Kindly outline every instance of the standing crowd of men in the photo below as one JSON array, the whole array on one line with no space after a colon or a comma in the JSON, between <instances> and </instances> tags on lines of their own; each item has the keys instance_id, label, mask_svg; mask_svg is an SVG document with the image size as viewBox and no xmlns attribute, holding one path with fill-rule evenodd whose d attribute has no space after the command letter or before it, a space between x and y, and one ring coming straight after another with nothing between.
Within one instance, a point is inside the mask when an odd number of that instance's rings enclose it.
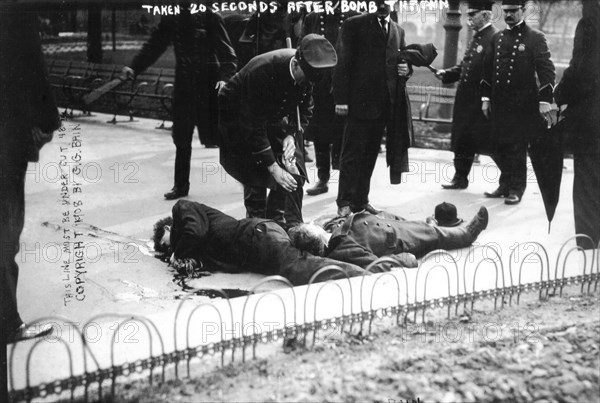
<instances>
[{"instance_id":1,"label":"standing crowd of men","mask_svg":"<svg viewBox=\"0 0 600 403\"><path fill-rule=\"evenodd\" d=\"M377 0L377 11L366 14L307 15L296 46L260 53L240 67L222 17L211 12L192 14L184 5L179 15L165 16L142 49L123 70L123 79L133 77L152 64L170 44L174 46L177 66L173 106L173 138L176 148L174 185L164 198L176 199L189 194L193 127L197 128L202 142L209 147L219 146L223 168L244 185L244 202L248 219L269 220L251 223L253 232L247 233L248 256L263 236L284 235L261 222L277 222L284 230L302 225L302 200L307 176L304 161L304 133L309 133L315 141L319 180L308 194L326 193L331 168L339 167L338 217L349 217L340 236L326 237L309 231L294 235L296 247L312 234L321 240L321 255L330 257L344 245L369 247L352 237L352 223L361 222L378 236L386 228L405 226L403 219L381 216L376 220L360 215L381 213L369 201L371 179L383 136L395 143L413 130L405 86L413 71L402 52L407 48L403 29L391 18L389 5ZM524 0L502 0L506 29L498 31L491 20L492 0L469 1L469 22L475 33L461 64L435 73L444 83L458 82L452 136L456 175L446 189L466 189L474 154L482 151L478 143L484 141L501 172L498 188L485 196L503 198L508 205L519 204L525 191L527 147L531 134L555 124L552 109L555 71L544 35L523 22ZM2 194L1 214L2 338L11 343L34 335L19 318L16 300L18 267L13 259L18 252L24 214L24 174L28 161L37 161L39 150L59 126L58 115L46 75L34 14L0 10L0 138ZM575 226L598 244L600 240L598 145L599 66L598 61L598 2L594 0L595 14L577 28L573 58L560 93L560 105L568 105L565 116L578 121L575 182ZM459 231L430 230L417 224L409 233L426 245L417 252L439 245L467 246L487 225L487 211L483 208L470 223ZM410 252L403 239L384 237L375 242L366 261L379 254ZM240 231L245 227L202 207L188 206L195 214L184 214L185 222L199 225L213 217ZM281 28L288 34L298 31L295 24L274 24L272 31L246 30L244 37L255 41L281 38ZM405 148L386 161L393 171L392 182L407 168ZM349 271L361 274L361 268L349 261ZM294 259L312 260L293 251ZM298 282L307 280L304 271ZM226 232L222 242L231 240ZM254 256L259 263L266 257Z\"/></svg>"}]
</instances>

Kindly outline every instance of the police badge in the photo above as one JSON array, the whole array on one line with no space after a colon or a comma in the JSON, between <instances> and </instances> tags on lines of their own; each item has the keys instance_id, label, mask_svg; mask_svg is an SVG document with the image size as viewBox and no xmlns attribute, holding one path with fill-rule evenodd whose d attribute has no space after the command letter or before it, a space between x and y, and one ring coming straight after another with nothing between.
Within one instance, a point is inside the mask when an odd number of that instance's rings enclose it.
<instances>
[{"instance_id":1,"label":"police badge","mask_svg":"<svg viewBox=\"0 0 600 403\"><path fill-rule=\"evenodd\" d=\"M483 49L483 46L482 45L478 45L476 49L477 53L481 53Z\"/></svg>"},{"instance_id":2,"label":"police badge","mask_svg":"<svg viewBox=\"0 0 600 403\"><path fill-rule=\"evenodd\" d=\"M525 51L525 46L524 44L520 44L518 48L519 51L521 52Z\"/></svg>"}]
</instances>

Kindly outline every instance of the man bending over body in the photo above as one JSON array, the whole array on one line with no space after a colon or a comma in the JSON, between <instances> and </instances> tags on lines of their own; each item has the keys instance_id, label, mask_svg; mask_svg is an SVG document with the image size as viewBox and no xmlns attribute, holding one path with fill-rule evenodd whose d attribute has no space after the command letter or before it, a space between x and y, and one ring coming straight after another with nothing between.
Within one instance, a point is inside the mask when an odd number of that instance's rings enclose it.
<instances>
[{"instance_id":1,"label":"man bending over body","mask_svg":"<svg viewBox=\"0 0 600 403\"><path fill-rule=\"evenodd\" d=\"M289 235L295 247L309 252L317 256L323 256L365 268L380 257L389 256L396 259L403 267L418 267L417 258L437 249L451 250L470 246L488 225L488 213L486 207L481 207L477 215L467 224L458 225L461 220L453 220L452 227L434 222L430 224L422 221L409 221L385 212L372 214L365 210L345 217L338 217L325 224L325 229L315 224L302 224L289 230ZM441 207L449 206L455 210L455 206L444 203L435 208L437 212Z\"/></svg>"},{"instance_id":2,"label":"man bending over body","mask_svg":"<svg viewBox=\"0 0 600 403\"><path fill-rule=\"evenodd\" d=\"M291 244L289 236L281 226L274 221L260 218L249 218L238 220L204 204L186 200L180 200L173 206L172 215L157 222L154 226L154 247L157 252L172 254L171 262L176 269L184 268L207 267L212 270L234 273L249 271L269 275L280 275L288 279L295 285L307 284L312 275L321 268L330 265L338 265L350 276L364 275L364 270L357 266L323 257L319 257L298 249ZM332 271L319 277L320 281L340 277L339 273Z\"/></svg>"}]
</instances>

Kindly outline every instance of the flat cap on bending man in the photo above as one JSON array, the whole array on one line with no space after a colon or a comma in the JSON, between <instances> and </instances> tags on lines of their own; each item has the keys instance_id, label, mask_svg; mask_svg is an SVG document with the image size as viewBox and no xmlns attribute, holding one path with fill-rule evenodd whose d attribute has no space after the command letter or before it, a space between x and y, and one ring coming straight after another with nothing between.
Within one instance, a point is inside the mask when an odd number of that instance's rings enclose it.
<instances>
[{"instance_id":1,"label":"flat cap on bending man","mask_svg":"<svg viewBox=\"0 0 600 403\"><path fill-rule=\"evenodd\" d=\"M228 82L219 93L221 148L220 162L228 173L244 185L244 202L248 217L270 218L292 226L302 222L302 188L306 175L303 151L303 131L312 115L312 84L319 79L320 73L336 65L337 57L333 46L322 36L311 34L302 39L297 49L279 49L255 57ZM266 188L272 189L267 199Z\"/></svg>"},{"instance_id":2,"label":"flat cap on bending man","mask_svg":"<svg viewBox=\"0 0 600 403\"><path fill-rule=\"evenodd\" d=\"M312 275L321 268L330 265L338 265L350 276L364 275L364 270L354 265L312 255L293 246L287 233L279 224L272 220L253 218L238 220L204 204L186 200L180 200L173 206L172 216L157 222L154 227L154 246L156 251L164 253L173 253L172 260L182 267L204 265L204 269L236 273L247 271L268 275L280 275L288 279L295 285L307 284ZM319 277L321 281L339 277L340 273L332 272Z\"/></svg>"}]
</instances>

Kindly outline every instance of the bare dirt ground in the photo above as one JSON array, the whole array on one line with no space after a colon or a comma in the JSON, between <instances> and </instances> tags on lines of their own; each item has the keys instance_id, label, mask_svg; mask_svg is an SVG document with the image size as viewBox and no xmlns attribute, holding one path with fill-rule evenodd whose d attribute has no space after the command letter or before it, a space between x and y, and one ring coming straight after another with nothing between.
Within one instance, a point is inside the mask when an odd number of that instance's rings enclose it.
<instances>
[{"instance_id":1,"label":"bare dirt ground","mask_svg":"<svg viewBox=\"0 0 600 403\"><path fill-rule=\"evenodd\" d=\"M395 403L402 401L489 401L596 402L600 400L600 303L598 294L580 296L574 287L570 293L541 302L533 295L526 295L519 306L514 305L494 312L485 302L475 306L479 309L447 320L444 309L428 313L425 322L408 323L400 327L391 322L376 321L371 335L328 334L313 346L298 348L286 353L281 349L265 358L229 365L190 379L168 381L161 385L150 387L146 381L138 381L119 386L116 397L105 401L174 402L230 401L349 402L365 401Z\"/></svg>"}]
</instances>

